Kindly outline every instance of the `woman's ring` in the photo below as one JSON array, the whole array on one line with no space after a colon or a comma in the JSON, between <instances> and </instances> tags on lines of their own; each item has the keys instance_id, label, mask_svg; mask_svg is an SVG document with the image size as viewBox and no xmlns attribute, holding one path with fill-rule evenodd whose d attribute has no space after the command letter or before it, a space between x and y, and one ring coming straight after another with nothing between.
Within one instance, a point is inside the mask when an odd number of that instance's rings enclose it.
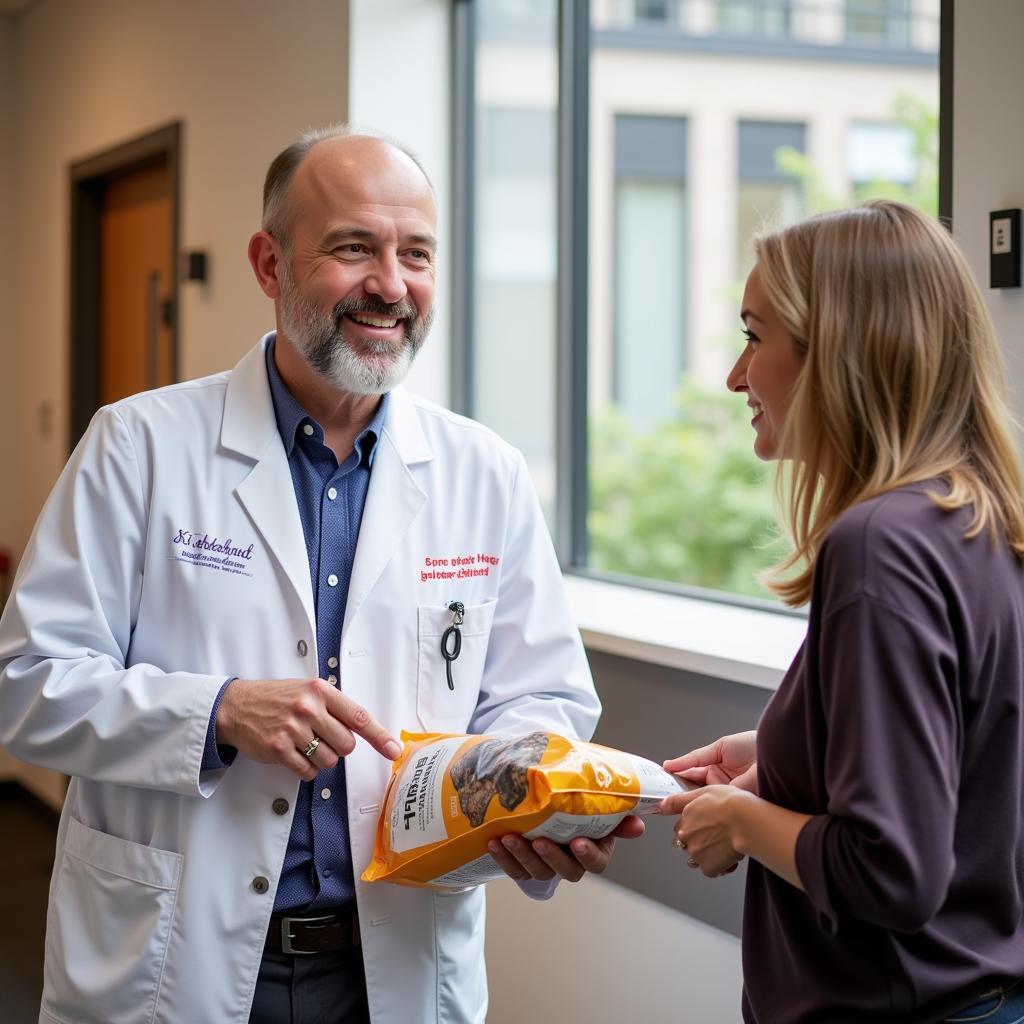
<instances>
[{"instance_id":1,"label":"woman's ring","mask_svg":"<svg viewBox=\"0 0 1024 1024\"><path fill-rule=\"evenodd\" d=\"M677 848L682 850L686 850L687 846L685 842L677 837L673 841L673 845Z\"/></svg>"},{"instance_id":2,"label":"woman's ring","mask_svg":"<svg viewBox=\"0 0 1024 1024\"><path fill-rule=\"evenodd\" d=\"M305 757L311 758L317 749L321 742L320 738L314 734L312 739L305 749L302 752Z\"/></svg>"}]
</instances>

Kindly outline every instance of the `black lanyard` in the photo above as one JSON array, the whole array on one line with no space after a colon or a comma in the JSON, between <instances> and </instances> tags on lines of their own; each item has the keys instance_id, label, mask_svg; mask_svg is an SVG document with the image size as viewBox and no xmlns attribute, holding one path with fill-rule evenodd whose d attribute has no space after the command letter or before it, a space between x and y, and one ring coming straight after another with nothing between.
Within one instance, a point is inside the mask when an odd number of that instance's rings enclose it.
<instances>
[{"instance_id":1,"label":"black lanyard","mask_svg":"<svg viewBox=\"0 0 1024 1024\"><path fill-rule=\"evenodd\" d=\"M454 683L452 673L452 664L458 657L461 651L462 639L460 627L463 622L465 609L462 602L452 601L447 607L453 614L453 620L443 633L441 639L441 654L445 661L448 688L454 692Z\"/></svg>"}]
</instances>

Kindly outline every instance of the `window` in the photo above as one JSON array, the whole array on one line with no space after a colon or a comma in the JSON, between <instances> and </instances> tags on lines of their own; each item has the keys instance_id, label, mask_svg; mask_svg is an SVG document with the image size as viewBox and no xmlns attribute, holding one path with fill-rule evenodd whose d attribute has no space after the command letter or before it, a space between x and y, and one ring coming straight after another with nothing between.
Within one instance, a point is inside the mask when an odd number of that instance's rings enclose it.
<instances>
[{"instance_id":1,"label":"window","mask_svg":"<svg viewBox=\"0 0 1024 1024\"><path fill-rule=\"evenodd\" d=\"M676 5L670 4L670 0L633 0L635 21L658 22L664 22L669 19L669 7Z\"/></svg>"},{"instance_id":2,"label":"window","mask_svg":"<svg viewBox=\"0 0 1024 1024\"><path fill-rule=\"evenodd\" d=\"M723 386L742 344L738 312L754 234L763 228L878 194L895 194L935 213L938 0L874 3L849 0L597 0L539 4L506 0L456 0L462 41L457 65L467 70L464 102L470 143L455 153L462 181L464 279L472 314L455 346L468 371L455 405L493 427L526 453L564 565L576 571L621 576L732 600L764 598L755 575L782 552L771 547L773 507L770 469L755 460L747 406Z\"/></svg>"},{"instance_id":3,"label":"window","mask_svg":"<svg viewBox=\"0 0 1024 1024\"><path fill-rule=\"evenodd\" d=\"M792 6L792 0L718 0L717 10L718 26L723 31L754 36L780 36L788 34L790 26L790 10Z\"/></svg>"},{"instance_id":4,"label":"window","mask_svg":"<svg viewBox=\"0 0 1024 1024\"><path fill-rule=\"evenodd\" d=\"M848 41L855 44L889 47L907 47L910 42L910 13L908 9L909 0L846 0L846 33Z\"/></svg>"},{"instance_id":5,"label":"window","mask_svg":"<svg viewBox=\"0 0 1024 1024\"><path fill-rule=\"evenodd\" d=\"M625 26L637 25L642 26L663 24L673 19L679 0L611 0L608 12L609 19L618 25Z\"/></svg>"},{"instance_id":6,"label":"window","mask_svg":"<svg viewBox=\"0 0 1024 1024\"><path fill-rule=\"evenodd\" d=\"M785 152L805 154L805 126L800 123L753 121L740 121L738 127L739 174L737 201L737 266L740 277L745 277L751 268L753 258L749 243L754 236L766 227L795 223L803 214L803 193L801 181L792 171L787 171L782 161Z\"/></svg>"},{"instance_id":7,"label":"window","mask_svg":"<svg viewBox=\"0 0 1024 1024\"><path fill-rule=\"evenodd\" d=\"M550 524L555 497L553 365L556 328L556 263L557 23L555 5L505 1L476 4L477 30L481 41L475 63L475 95L473 177L475 181L473 335L475 339L469 385L475 416L517 446L525 456Z\"/></svg>"},{"instance_id":8,"label":"window","mask_svg":"<svg viewBox=\"0 0 1024 1024\"><path fill-rule=\"evenodd\" d=\"M911 131L905 125L880 123L852 123L847 134L847 167L854 197L858 200L885 193L893 185L908 189L915 179L917 171Z\"/></svg>"},{"instance_id":9,"label":"window","mask_svg":"<svg viewBox=\"0 0 1024 1024\"><path fill-rule=\"evenodd\" d=\"M686 366L685 286L686 226L685 210L686 122L681 118L618 114L614 120L614 158L615 164L612 320L614 335L613 393L616 404L635 426L650 430L661 419L670 416L677 383ZM635 301L638 295L659 296L658 301Z\"/></svg>"}]
</instances>

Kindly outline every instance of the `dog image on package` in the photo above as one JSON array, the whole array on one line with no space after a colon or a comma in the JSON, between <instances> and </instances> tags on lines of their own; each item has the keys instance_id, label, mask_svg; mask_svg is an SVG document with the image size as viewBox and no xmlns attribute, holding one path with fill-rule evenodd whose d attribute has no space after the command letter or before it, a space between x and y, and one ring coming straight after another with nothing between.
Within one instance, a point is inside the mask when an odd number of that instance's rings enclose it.
<instances>
[{"instance_id":1,"label":"dog image on package","mask_svg":"<svg viewBox=\"0 0 1024 1024\"><path fill-rule=\"evenodd\" d=\"M361 879L440 889L458 889L506 876L487 851L488 840L515 832L530 840L544 837L562 845L581 835L596 840L610 834L627 815L652 811L664 797L677 792L685 785L654 762L631 754L546 732L535 732L519 737L476 735L412 734L403 732L404 750L393 766L378 822L374 857Z\"/></svg>"}]
</instances>

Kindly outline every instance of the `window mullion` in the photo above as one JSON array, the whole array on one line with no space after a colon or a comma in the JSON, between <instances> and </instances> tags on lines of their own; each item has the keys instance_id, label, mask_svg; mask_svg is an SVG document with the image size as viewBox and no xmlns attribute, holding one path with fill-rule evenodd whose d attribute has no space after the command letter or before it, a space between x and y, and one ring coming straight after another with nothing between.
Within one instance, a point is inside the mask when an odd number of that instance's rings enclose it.
<instances>
[{"instance_id":1,"label":"window mullion","mask_svg":"<svg viewBox=\"0 0 1024 1024\"><path fill-rule=\"evenodd\" d=\"M555 439L557 481L555 511L555 544L562 567L584 567L587 559L586 519L588 482L587 433L587 377L588 181L590 0L560 3L559 28L558 189L558 254L557 343Z\"/></svg>"},{"instance_id":2,"label":"window mullion","mask_svg":"<svg viewBox=\"0 0 1024 1024\"><path fill-rule=\"evenodd\" d=\"M451 281L451 310L450 406L454 411L473 416L474 323L476 282L475 267L475 155L476 91L475 87L476 13L474 0L455 0L453 7L454 72L452 82L453 132L451 160L452 172L452 238L456 240Z\"/></svg>"}]
</instances>

